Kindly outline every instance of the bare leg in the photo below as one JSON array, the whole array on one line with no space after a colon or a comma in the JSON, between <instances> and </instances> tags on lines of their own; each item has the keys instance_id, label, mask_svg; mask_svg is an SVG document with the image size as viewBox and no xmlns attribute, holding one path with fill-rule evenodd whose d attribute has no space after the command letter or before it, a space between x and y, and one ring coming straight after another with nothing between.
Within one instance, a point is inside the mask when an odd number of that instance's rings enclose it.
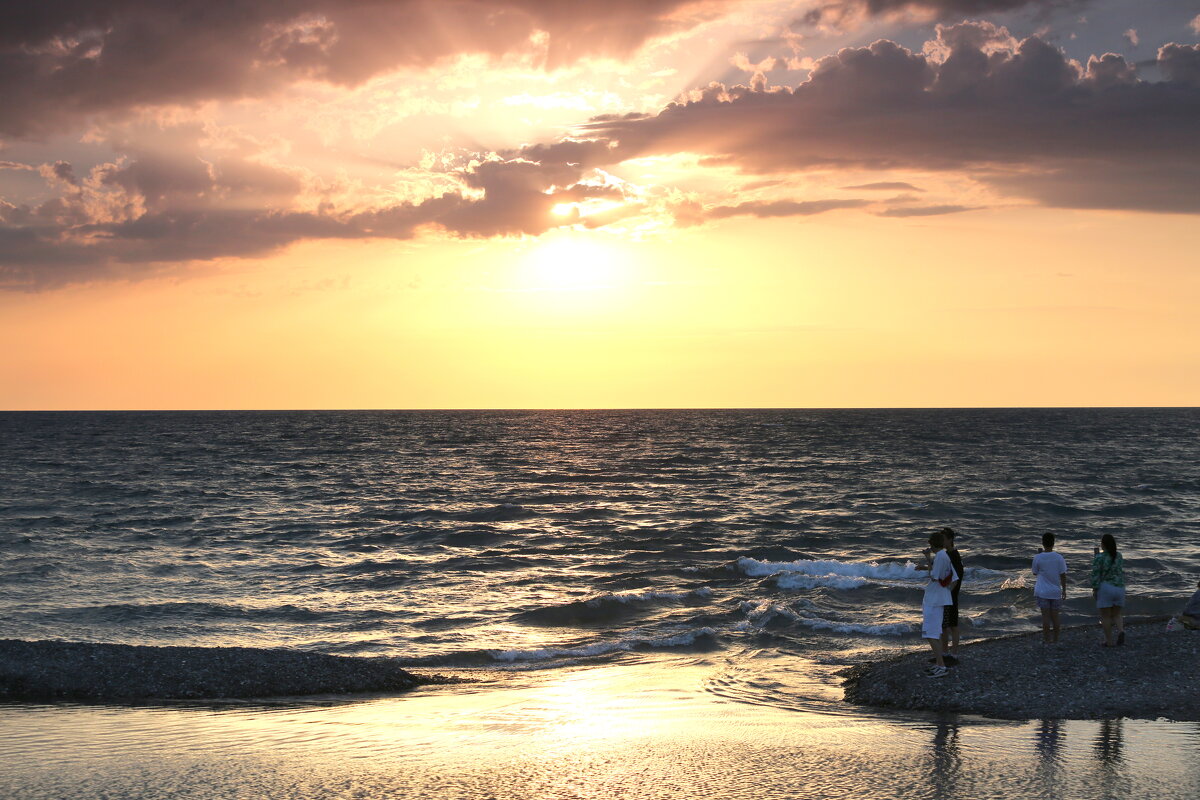
<instances>
[{"instance_id":1,"label":"bare leg","mask_svg":"<svg viewBox=\"0 0 1200 800\"><path fill-rule=\"evenodd\" d=\"M1119 637L1122 637L1118 640L1123 641L1124 630L1123 617L1123 608L1119 606L1116 606L1112 608L1114 624Z\"/></svg>"},{"instance_id":2,"label":"bare leg","mask_svg":"<svg viewBox=\"0 0 1200 800\"><path fill-rule=\"evenodd\" d=\"M1060 609L1050 609L1050 614L1052 626L1052 632L1051 643L1058 643L1060 631Z\"/></svg>"},{"instance_id":3,"label":"bare leg","mask_svg":"<svg viewBox=\"0 0 1200 800\"><path fill-rule=\"evenodd\" d=\"M935 663L939 666L945 666L943 656L942 643L940 639L927 639L935 657Z\"/></svg>"},{"instance_id":4,"label":"bare leg","mask_svg":"<svg viewBox=\"0 0 1200 800\"><path fill-rule=\"evenodd\" d=\"M1113 619L1112 608L1101 608L1099 611L1105 639L1105 646L1113 646Z\"/></svg>"},{"instance_id":5,"label":"bare leg","mask_svg":"<svg viewBox=\"0 0 1200 800\"><path fill-rule=\"evenodd\" d=\"M1041 611L1042 623L1043 643L1051 643L1051 635L1050 631L1051 627L1051 620L1052 610L1044 607Z\"/></svg>"},{"instance_id":6,"label":"bare leg","mask_svg":"<svg viewBox=\"0 0 1200 800\"><path fill-rule=\"evenodd\" d=\"M951 648L950 652L957 657L959 648L959 627L956 625L947 629L949 634L951 644ZM943 636L945 637L946 633L944 632Z\"/></svg>"}]
</instances>

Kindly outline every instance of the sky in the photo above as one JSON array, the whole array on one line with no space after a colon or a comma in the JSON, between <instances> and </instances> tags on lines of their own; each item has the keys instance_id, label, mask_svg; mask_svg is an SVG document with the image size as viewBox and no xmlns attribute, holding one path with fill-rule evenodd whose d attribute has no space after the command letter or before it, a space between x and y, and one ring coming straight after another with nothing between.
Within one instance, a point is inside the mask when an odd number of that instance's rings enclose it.
<instances>
[{"instance_id":1,"label":"sky","mask_svg":"<svg viewBox=\"0 0 1200 800\"><path fill-rule=\"evenodd\" d=\"M0 409L1200 406L1200 0L605 0L175 0L65 0L10 9L0 30L0 338Z\"/></svg>"}]
</instances>

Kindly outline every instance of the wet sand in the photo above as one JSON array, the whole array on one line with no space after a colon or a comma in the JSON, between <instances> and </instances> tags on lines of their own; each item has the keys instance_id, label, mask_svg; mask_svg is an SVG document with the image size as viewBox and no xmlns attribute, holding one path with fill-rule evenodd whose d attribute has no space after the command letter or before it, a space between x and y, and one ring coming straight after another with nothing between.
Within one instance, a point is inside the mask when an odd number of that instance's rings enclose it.
<instances>
[{"instance_id":1,"label":"wet sand","mask_svg":"<svg viewBox=\"0 0 1200 800\"><path fill-rule=\"evenodd\" d=\"M927 646L890 658L865 663L845 671L845 691L848 702L885 708L978 714L1003 719L1141 719L1200 720L1200 632L1182 630L1165 634L1166 617L1126 622L1126 645L1119 647L1103 648L1100 628L1094 624L1063 629L1059 644L1043 645L1040 629L1032 633L962 644L960 661L945 678L931 679L922 675L932 654Z\"/></svg>"}]
</instances>

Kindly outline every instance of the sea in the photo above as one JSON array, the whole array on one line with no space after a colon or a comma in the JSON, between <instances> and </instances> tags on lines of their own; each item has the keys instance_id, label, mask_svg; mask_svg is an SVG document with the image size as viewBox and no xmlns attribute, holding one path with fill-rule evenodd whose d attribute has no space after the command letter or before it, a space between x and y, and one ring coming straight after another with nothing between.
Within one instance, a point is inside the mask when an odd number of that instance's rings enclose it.
<instances>
[{"instance_id":1,"label":"sea","mask_svg":"<svg viewBox=\"0 0 1200 800\"><path fill-rule=\"evenodd\" d=\"M0 707L0 795L7 797L670 797L703 791L710 797L832 797L1195 796L1200 793L1200 725L1163 721L1007 721L862 709L842 702L839 671L863 660L920 646L921 552L931 531L953 526L964 561L960 627L964 641L1037 629L1030 562L1046 532L1054 532L1069 569L1064 625L1096 624L1087 571L1100 536L1112 533L1125 557L1129 616L1175 614L1200 580L1200 408L1160 409L0 412L0 638L223 647L280 647L340 655L393 657L413 670L470 676L472 684L424 688L413 695L119 706L9 704Z\"/></svg>"}]
</instances>

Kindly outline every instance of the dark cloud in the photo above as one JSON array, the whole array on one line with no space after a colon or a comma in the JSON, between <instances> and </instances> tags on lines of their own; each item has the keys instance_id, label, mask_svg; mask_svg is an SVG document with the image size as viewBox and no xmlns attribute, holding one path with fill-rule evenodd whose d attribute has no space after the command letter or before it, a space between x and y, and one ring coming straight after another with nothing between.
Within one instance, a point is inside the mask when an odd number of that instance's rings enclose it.
<instances>
[{"instance_id":1,"label":"dark cloud","mask_svg":"<svg viewBox=\"0 0 1200 800\"><path fill-rule=\"evenodd\" d=\"M953 205L936 205L890 208L880 212L877 216L899 218L933 216L952 214L979 209L981 207L975 206Z\"/></svg>"},{"instance_id":2,"label":"dark cloud","mask_svg":"<svg viewBox=\"0 0 1200 800\"><path fill-rule=\"evenodd\" d=\"M983 15L1029 9L1041 16L1060 9L1087 5L1092 0L830 0L819 5L805 14L802 20L804 24L844 26L864 18L903 14L907 13L938 20L954 20Z\"/></svg>"},{"instance_id":3,"label":"dark cloud","mask_svg":"<svg viewBox=\"0 0 1200 800\"><path fill-rule=\"evenodd\" d=\"M85 115L167 104L188 104L207 99L264 95L291 81L310 79L352 86L393 67L428 66L446 57L469 53L496 55L530 50L535 33L547 36L545 58L552 67L590 56L627 54L651 37L695 23L733 0L608 0L602 3L568 3L557 0L171 0L55 0L51 2L6 3L0 35L0 135L38 135L72 125Z\"/></svg>"},{"instance_id":4,"label":"dark cloud","mask_svg":"<svg viewBox=\"0 0 1200 800\"><path fill-rule=\"evenodd\" d=\"M867 205L867 201L854 199L846 200L828 200L802 201L747 202L734 205L716 206L705 210L705 216L710 219L721 219L736 216L748 215L761 218L814 215L834 210L857 208Z\"/></svg>"},{"instance_id":5,"label":"dark cloud","mask_svg":"<svg viewBox=\"0 0 1200 800\"><path fill-rule=\"evenodd\" d=\"M1032 172L983 176L980 180L1008 195L1032 199L1047 205L1070 208L1110 210L1134 209L1162 213L1200 214L1200 162L1184 163L1165 163L1149 160L1144 163L1135 162L1119 164L1082 160L1077 162L1066 162L1059 168Z\"/></svg>"},{"instance_id":6,"label":"dark cloud","mask_svg":"<svg viewBox=\"0 0 1200 800\"><path fill-rule=\"evenodd\" d=\"M1182 45L1171 43L1160 48L1158 55L1158 65L1165 78L1169 81L1193 87L1200 88L1200 45Z\"/></svg>"},{"instance_id":7,"label":"dark cloud","mask_svg":"<svg viewBox=\"0 0 1200 800\"><path fill-rule=\"evenodd\" d=\"M882 191L891 190L912 191L919 192L924 191L919 188L907 182L893 181L883 181L864 184L841 187L847 190L878 190Z\"/></svg>"},{"instance_id":8,"label":"dark cloud","mask_svg":"<svg viewBox=\"0 0 1200 800\"><path fill-rule=\"evenodd\" d=\"M981 22L939 28L933 58L882 39L866 48L848 48L817 62L807 81L792 89L764 91L713 85L649 118L597 121L589 126L592 134L611 143L614 160L661 153L692 152L711 162L763 174L843 168L950 170L963 172L1046 204L1072 207L1191 211L1200 192L1195 166L1200 160L1200 85L1196 46L1171 44L1160 49L1158 63L1164 82L1140 81L1122 56L1108 54L1081 66L1036 36L1015 44L1004 29ZM1091 195L1052 189L1055 185L1087 187ZM1108 171L1115 177L1107 186L1101 178Z\"/></svg>"},{"instance_id":9,"label":"dark cloud","mask_svg":"<svg viewBox=\"0 0 1200 800\"><path fill-rule=\"evenodd\" d=\"M551 212L556 204L625 198L619 187L585 180L585 169L578 163L548 158L536 163L520 156L483 162L459 174L461 189L411 203L378 203L370 207L344 209L329 201L316 202L314 211L296 211L295 206L312 202L299 178L283 169L255 162L243 154L208 160L182 154L144 153L132 158L95 167L81 180L66 161L44 166L39 171L49 180L60 179L65 188L59 196L33 207L0 201L0 288L33 290L117 276L132 277L154 271L162 264L265 255L296 241L308 239L410 238L431 227L465 238L534 235L579 219L557 217ZM575 157L585 150L566 142L537 151ZM612 213L604 220L583 220L588 225L607 224L618 218Z\"/></svg>"}]
</instances>

